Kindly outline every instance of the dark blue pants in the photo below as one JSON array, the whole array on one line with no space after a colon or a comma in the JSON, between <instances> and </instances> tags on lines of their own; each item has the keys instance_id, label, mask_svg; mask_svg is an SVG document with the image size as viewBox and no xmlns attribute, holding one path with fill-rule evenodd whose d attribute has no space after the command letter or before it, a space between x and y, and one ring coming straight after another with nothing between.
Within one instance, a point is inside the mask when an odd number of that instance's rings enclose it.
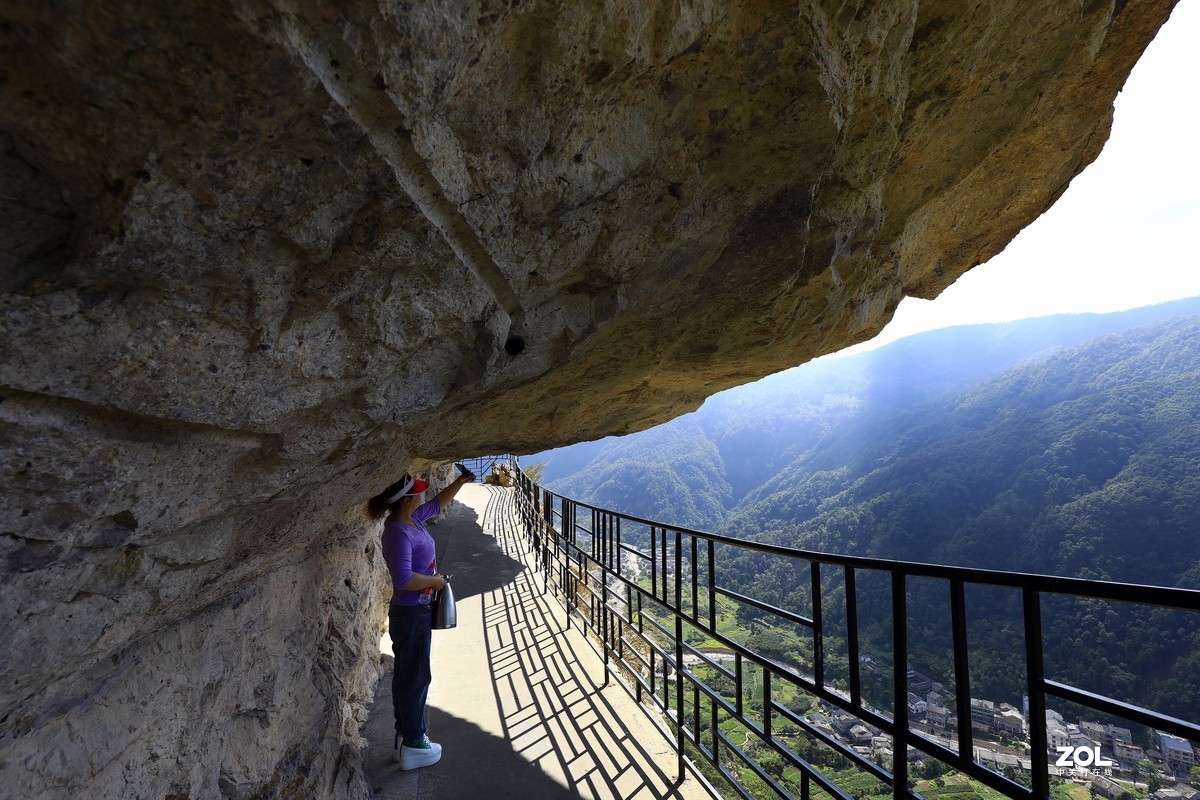
<instances>
[{"instance_id":1,"label":"dark blue pants","mask_svg":"<svg viewBox=\"0 0 1200 800\"><path fill-rule=\"evenodd\" d=\"M411 746L421 741L426 732L425 708L430 682L431 611L428 605L406 606L391 605L389 612L389 628L395 658L392 688L396 728L403 742Z\"/></svg>"}]
</instances>

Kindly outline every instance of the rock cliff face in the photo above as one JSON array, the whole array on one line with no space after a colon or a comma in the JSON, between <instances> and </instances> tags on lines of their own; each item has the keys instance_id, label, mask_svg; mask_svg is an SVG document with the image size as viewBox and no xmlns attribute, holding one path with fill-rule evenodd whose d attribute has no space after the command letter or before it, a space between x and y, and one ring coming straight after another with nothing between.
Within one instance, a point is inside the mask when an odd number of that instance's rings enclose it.
<instances>
[{"instance_id":1,"label":"rock cliff face","mask_svg":"<svg viewBox=\"0 0 1200 800\"><path fill-rule=\"evenodd\" d=\"M0 772L6 792L37 797L364 797L356 730L376 675L382 604L377 536L360 506L402 469L495 450L523 452L647 426L694 407L708 394L857 342L879 330L903 295L934 296L964 271L994 254L1056 198L1106 141L1114 96L1172 2L763 2L616 0L600 3L247 1L2 3L0 7L0 232L4 459Z\"/></svg>"}]
</instances>

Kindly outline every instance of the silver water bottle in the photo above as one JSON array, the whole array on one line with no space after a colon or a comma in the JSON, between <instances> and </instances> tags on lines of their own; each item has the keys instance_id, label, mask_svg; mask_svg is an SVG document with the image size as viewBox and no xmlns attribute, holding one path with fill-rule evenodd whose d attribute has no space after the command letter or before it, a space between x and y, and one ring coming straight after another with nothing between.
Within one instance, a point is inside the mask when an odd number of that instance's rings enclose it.
<instances>
[{"instance_id":1,"label":"silver water bottle","mask_svg":"<svg viewBox=\"0 0 1200 800\"><path fill-rule=\"evenodd\" d=\"M438 630L456 628L457 619L455 599L450 581L450 575L445 575L445 587L434 594L432 602L432 629Z\"/></svg>"}]
</instances>

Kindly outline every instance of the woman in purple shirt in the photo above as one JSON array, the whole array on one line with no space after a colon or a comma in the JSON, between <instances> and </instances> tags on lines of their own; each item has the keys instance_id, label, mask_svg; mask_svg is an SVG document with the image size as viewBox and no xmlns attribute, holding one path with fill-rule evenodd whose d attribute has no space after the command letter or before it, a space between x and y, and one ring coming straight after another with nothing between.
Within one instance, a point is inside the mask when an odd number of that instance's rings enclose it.
<instances>
[{"instance_id":1,"label":"woman in purple shirt","mask_svg":"<svg viewBox=\"0 0 1200 800\"><path fill-rule=\"evenodd\" d=\"M393 595L389 611L389 630L394 649L393 702L396 721L395 754L402 771L435 764L441 757L441 746L428 740L426 733L425 707L430 683L431 601L434 592L445 587L445 578L436 572L436 553L433 539L425 528L425 522L443 512L461 487L475 478L470 472L461 475L429 502L422 504L419 500L429 484L408 474L371 499L368 506L368 515L377 520L386 517L382 538L382 551L392 579Z\"/></svg>"}]
</instances>

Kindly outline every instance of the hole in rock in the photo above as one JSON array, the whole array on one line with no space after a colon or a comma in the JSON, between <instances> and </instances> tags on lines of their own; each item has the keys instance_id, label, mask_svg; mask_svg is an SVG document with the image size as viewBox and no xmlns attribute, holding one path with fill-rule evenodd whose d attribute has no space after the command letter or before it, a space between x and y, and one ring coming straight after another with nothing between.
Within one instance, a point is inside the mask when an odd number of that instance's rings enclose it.
<instances>
[{"instance_id":1,"label":"hole in rock","mask_svg":"<svg viewBox=\"0 0 1200 800\"><path fill-rule=\"evenodd\" d=\"M519 336L511 336L505 341L504 348L509 355L515 356L521 353L525 348L525 342L523 338Z\"/></svg>"}]
</instances>

